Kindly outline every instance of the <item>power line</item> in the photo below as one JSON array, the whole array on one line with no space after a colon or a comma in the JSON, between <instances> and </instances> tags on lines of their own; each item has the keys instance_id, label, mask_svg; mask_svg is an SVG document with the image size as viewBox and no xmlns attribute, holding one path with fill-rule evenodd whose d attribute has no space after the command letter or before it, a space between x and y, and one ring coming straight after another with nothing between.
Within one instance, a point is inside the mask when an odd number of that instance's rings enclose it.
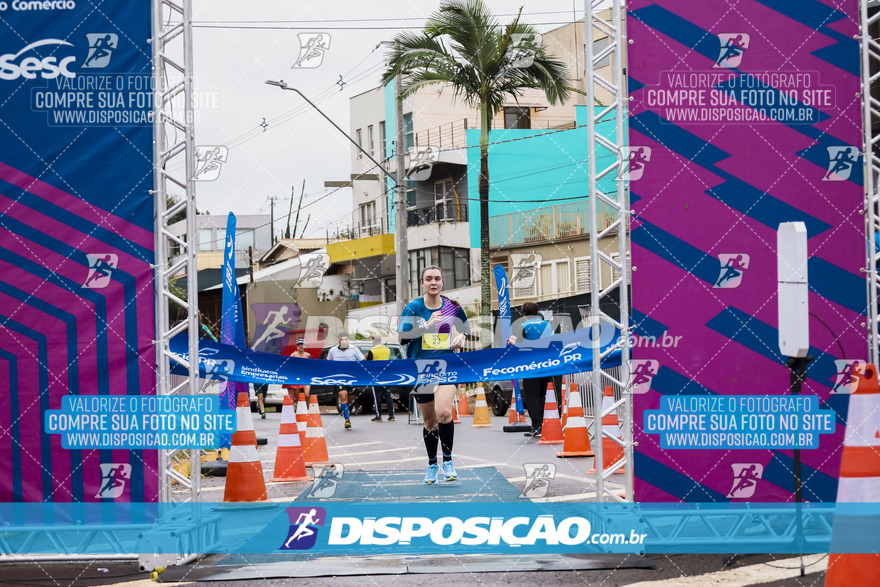
<instances>
[{"instance_id":1,"label":"power line","mask_svg":"<svg viewBox=\"0 0 880 587\"><path fill-rule=\"evenodd\" d=\"M405 21L423 21L428 19L425 17L391 17L387 18L368 18L346 19L328 19L306 20L256 19L216 20L204 21L194 20L192 24L211 23L223 24L230 23L317 23L340 22L377 22L390 21L394 22ZM544 11L540 12L530 12L525 15L569 14L568 11ZM504 14L496 14L495 17L513 17L519 15L516 13L508 13Z\"/></svg>"},{"instance_id":2,"label":"power line","mask_svg":"<svg viewBox=\"0 0 880 587\"><path fill-rule=\"evenodd\" d=\"M333 26L319 26L321 27L309 26L305 27L301 26L238 25L226 25L192 24L193 28L212 29L262 30L290 30L307 31L311 30L318 31L355 30L388 30L392 31L401 30L423 30L425 26L355 26L351 27ZM550 22L528 23L533 26L559 25L574 24L568 21L561 21L559 22ZM507 25L505 24L499 24L495 25L489 25L493 28L504 29Z\"/></svg>"}]
</instances>

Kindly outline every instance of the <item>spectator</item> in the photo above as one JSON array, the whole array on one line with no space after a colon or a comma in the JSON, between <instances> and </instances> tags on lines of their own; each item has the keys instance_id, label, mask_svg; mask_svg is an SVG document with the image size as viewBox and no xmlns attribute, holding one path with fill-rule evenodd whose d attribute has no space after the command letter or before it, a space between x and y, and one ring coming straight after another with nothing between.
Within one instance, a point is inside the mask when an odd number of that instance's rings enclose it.
<instances>
[{"instance_id":1,"label":"spectator","mask_svg":"<svg viewBox=\"0 0 880 587\"><path fill-rule=\"evenodd\" d=\"M340 361L362 361L366 358L357 347L349 345L350 339L348 333L342 331L338 337L338 345L330 349L327 356L327 360ZM345 420L344 428L349 431L351 427L348 400L348 393L352 390L352 386L340 386L339 395L340 407Z\"/></svg>"},{"instance_id":2,"label":"spectator","mask_svg":"<svg viewBox=\"0 0 880 587\"><path fill-rule=\"evenodd\" d=\"M532 429L524 435L528 437L540 436L543 420L547 383L553 382L557 400L557 407L561 409L561 380L555 381L548 376L522 380L522 386L523 400L530 417ZM523 330L523 337L527 340L536 340L549 337L553 334L551 325L539 315L537 303L532 302L525 302L522 307L523 318L527 318L522 326Z\"/></svg>"},{"instance_id":3,"label":"spectator","mask_svg":"<svg viewBox=\"0 0 880 587\"><path fill-rule=\"evenodd\" d=\"M381 402L384 400L387 406L389 415L388 421L395 421L393 399L390 391L388 387L383 385L372 385L376 415L372 420L374 422L381 422ZM385 361L390 360L390 356L391 352L390 348L383 344L381 335L377 334L373 338L373 342L374 346L366 353L366 360L381 360Z\"/></svg>"},{"instance_id":4,"label":"spectator","mask_svg":"<svg viewBox=\"0 0 880 587\"><path fill-rule=\"evenodd\" d=\"M295 404L297 399L296 394L296 390L301 389L303 390L305 397L307 407L310 400L310 385L294 385L284 384L283 388L287 389ZM311 358L311 355L304 349L305 341L303 337L297 339L296 349L291 356L297 358Z\"/></svg>"}]
</instances>

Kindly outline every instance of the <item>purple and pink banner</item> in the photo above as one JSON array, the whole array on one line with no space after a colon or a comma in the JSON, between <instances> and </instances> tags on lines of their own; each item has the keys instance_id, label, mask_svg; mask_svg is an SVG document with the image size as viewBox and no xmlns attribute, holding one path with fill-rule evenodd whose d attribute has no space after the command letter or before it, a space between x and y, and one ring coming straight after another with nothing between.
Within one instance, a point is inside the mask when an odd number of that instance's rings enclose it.
<instances>
[{"instance_id":1,"label":"purple and pink banner","mask_svg":"<svg viewBox=\"0 0 880 587\"><path fill-rule=\"evenodd\" d=\"M62 449L60 436L43 431L43 413L58 408L66 395L100 396L156 394L154 297L153 160L151 102L150 2L87 1L44 3L41 10L8 10L2 14L4 32L0 41L0 340L0 502L145 502L158 500L158 459L156 451Z\"/></svg>"},{"instance_id":2,"label":"purple and pink banner","mask_svg":"<svg viewBox=\"0 0 880 587\"><path fill-rule=\"evenodd\" d=\"M848 398L834 389L846 378L847 364L866 357L865 235L861 149L861 117L858 1L854 0L764 0L683 2L676 0L634 0L628 3L629 154L632 225L634 360L635 498L642 502L714 501L786 502L794 499L793 451L785 448L663 449L659 435L645 433L645 411L660 409L666 397L687 396L789 395L790 372L778 347L776 232L781 222L804 222L808 235L810 363L802 394L817 396L821 409L835 412L836 432L822 435L817 449L802 449L803 498L810 502L835 501Z\"/></svg>"}]
</instances>

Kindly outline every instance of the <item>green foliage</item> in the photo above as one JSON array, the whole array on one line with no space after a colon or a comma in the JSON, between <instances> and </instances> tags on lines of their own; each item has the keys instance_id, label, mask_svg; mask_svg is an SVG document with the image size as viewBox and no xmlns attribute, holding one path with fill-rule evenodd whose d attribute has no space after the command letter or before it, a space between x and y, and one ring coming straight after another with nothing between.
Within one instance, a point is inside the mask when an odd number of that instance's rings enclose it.
<instances>
[{"instance_id":1,"label":"green foliage","mask_svg":"<svg viewBox=\"0 0 880 587\"><path fill-rule=\"evenodd\" d=\"M487 247L489 242L488 197L489 188L488 155L488 136L492 116L501 109L506 98L511 97L517 102L525 89L541 89L551 104L565 102L573 90L568 86L569 72L565 63L549 54L541 44L515 44L513 35L529 36L537 33L531 26L520 22L521 12L507 25L500 25L482 0L444 0L437 11L429 17L424 30L420 32L403 32L397 35L382 82L386 85L400 76L400 93L405 97L428 85L443 84L451 87L453 95L481 112L481 169L482 179L479 183L481 247ZM491 302L489 257L487 251L481 251L481 314L488 315ZM516 67L516 48L534 51L535 58L529 67Z\"/></svg>"}]
</instances>

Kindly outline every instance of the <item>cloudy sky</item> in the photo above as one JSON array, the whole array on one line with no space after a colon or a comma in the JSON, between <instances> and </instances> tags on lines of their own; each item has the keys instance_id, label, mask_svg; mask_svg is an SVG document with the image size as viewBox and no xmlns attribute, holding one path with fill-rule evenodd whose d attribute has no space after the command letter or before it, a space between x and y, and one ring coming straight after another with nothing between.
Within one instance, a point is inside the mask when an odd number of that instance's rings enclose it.
<instances>
[{"instance_id":1,"label":"cloudy sky","mask_svg":"<svg viewBox=\"0 0 880 587\"><path fill-rule=\"evenodd\" d=\"M282 79L301 90L344 130L349 128L349 98L378 85L383 68L384 49L376 49L378 42L391 39L405 27L420 28L439 5L439 0L366 2L350 0L325 2L272 0L252 3L238 0L194 0L193 7L197 114L196 145L228 145L230 155L217 181L197 184L198 209L215 214L252 214L269 212L269 198L275 196L276 235L289 206L292 185L298 199L303 180L307 183L300 225L312 214L306 236L323 236L328 228L333 230L350 222L350 189L332 190L323 188L324 180L346 180L350 173L350 142L292 92L265 85L267 79ZM522 5L524 20L542 32L583 17L585 4L576 0L485 0L502 23L508 22ZM330 48L319 68L291 69L299 54L298 33L323 32L331 34ZM341 91L337 84L340 74L346 82ZM266 119L265 132L260 125Z\"/></svg>"}]
</instances>

